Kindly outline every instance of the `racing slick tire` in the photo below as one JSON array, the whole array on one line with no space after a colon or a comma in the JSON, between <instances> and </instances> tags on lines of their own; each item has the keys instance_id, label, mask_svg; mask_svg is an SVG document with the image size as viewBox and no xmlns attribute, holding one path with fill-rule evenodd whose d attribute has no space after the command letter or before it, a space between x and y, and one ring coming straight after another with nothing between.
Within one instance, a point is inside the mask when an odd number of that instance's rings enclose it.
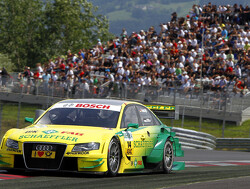
<instances>
[{"instance_id":1,"label":"racing slick tire","mask_svg":"<svg viewBox=\"0 0 250 189\"><path fill-rule=\"evenodd\" d=\"M164 146L163 153L163 169L164 173L168 173L167 174L171 172L173 164L174 158L173 146L171 142L168 140L167 140Z\"/></svg>"},{"instance_id":2,"label":"racing slick tire","mask_svg":"<svg viewBox=\"0 0 250 189\"><path fill-rule=\"evenodd\" d=\"M116 138L112 138L112 140L110 142L108 150L108 155L107 159L108 169L107 175L113 177L117 175L120 166L121 158L121 150L120 145L117 139Z\"/></svg>"}]
</instances>

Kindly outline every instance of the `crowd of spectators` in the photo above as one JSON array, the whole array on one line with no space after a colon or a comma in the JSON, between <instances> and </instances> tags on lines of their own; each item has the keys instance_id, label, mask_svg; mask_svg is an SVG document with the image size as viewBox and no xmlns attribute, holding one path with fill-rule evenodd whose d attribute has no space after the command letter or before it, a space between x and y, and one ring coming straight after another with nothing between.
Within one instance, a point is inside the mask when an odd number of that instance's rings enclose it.
<instances>
[{"instance_id":1,"label":"crowd of spectators","mask_svg":"<svg viewBox=\"0 0 250 189\"><path fill-rule=\"evenodd\" d=\"M142 87L153 86L157 86L156 90L169 90L176 86L181 92L186 93L192 91L199 92L201 87L206 91L220 92L226 90L230 84L232 93L244 95L249 92L250 86L250 63L249 59L250 51L250 32L249 28L250 20L250 12L249 7L235 4L218 6L209 3L203 6L195 5L185 17L179 17L175 11L171 17L171 21L160 24L160 32L157 32L155 28L151 27L145 31L133 32L129 35L123 27L121 35L106 42L99 41L90 49L80 49L79 52L74 53L69 50L65 56L60 56L43 64L38 63L34 72L30 71L30 67L26 67L23 73L19 75L19 80L25 82L24 85L27 93L32 93L31 88L42 84L45 90L52 86L59 89L63 93L70 91L73 94L80 91L85 97L90 96L104 96L117 87L122 88L127 88L128 93L138 93ZM149 91L149 93L154 93L154 91Z\"/></svg>"}]
</instances>

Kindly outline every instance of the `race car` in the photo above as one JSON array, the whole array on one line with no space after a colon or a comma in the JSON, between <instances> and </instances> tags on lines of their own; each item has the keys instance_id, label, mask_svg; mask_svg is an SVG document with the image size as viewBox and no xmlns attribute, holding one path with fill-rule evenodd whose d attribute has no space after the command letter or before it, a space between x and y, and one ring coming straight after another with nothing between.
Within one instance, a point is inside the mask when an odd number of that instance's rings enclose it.
<instances>
[{"instance_id":1,"label":"race car","mask_svg":"<svg viewBox=\"0 0 250 189\"><path fill-rule=\"evenodd\" d=\"M157 171L161 170L168 174L173 170L182 170L185 166L184 162L174 162L174 156L183 156L184 154L178 139L168 126L164 125L150 109L140 103L129 101L98 99L68 99L56 103L47 110L37 119L25 119L33 124L23 129L12 129L8 130L2 139L0 150L0 169L11 170L35 170L58 171L70 171L100 173L105 173L111 176L115 176L120 173L131 173L147 171Z\"/></svg>"}]
</instances>

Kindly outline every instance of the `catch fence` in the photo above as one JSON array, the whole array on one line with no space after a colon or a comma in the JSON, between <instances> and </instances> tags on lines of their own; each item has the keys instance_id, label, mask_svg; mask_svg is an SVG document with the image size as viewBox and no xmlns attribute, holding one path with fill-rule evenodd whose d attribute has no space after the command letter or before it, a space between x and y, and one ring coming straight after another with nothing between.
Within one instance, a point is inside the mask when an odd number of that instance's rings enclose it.
<instances>
[{"instance_id":1,"label":"catch fence","mask_svg":"<svg viewBox=\"0 0 250 189\"><path fill-rule=\"evenodd\" d=\"M210 132L216 136L218 132L222 133L222 137L226 137L229 134L235 133L236 137L240 133L244 137L250 137L250 131L243 130L239 127L231 126L230 122L234 120L234 115L239 114L245 110L245 117L250 117L250 111L246 111L250 106L250 95L235 94L233 91L233 84L228 85L226 89L222 91L213 91L206 88L204 83L204 89L202 93L199 88L191 90L184 90L178 83L172 82L168 82L161 80L158 85L141 85L132 81L130 83L124 82L114 82L106 81L103 75L96 75L102 82L95 84L91 83L87 86L84 82L80 82L69 80L44 83L43 80L35 80L33 79L29 82L23 79L18 79L18 73L12 73L12 79L7 86L1 86L0 93L5 93L6 99L0 103L0 128L1 133L12 127L16 127L20 128L26 125L23 122L25 116L29 116L34 117L35 109L45 109L60 99L71 98L94 98L132 100L138 101L147 104L163 104L180 106L180 120L164 120L167 125L197 130L205 132ZM24 103L23 96L32 99L36 98L39 102L41 97L46 97L47 101L39 103L33 103L38 105L29 105ZM9 94L17 94L16 103L7 102ZM222 121L219 126L213 127L210 118L218 119ZM6 116L10 116L8 112L16 112L16 116L12 116L12 121L6 121ZM190 120L190 117L196 117L195 121ZM209 119L203 119L210 114ZM197 119L201 119L198 124ZM31 99L29 103L32 103Z\"/></svg>"}]
</instances>

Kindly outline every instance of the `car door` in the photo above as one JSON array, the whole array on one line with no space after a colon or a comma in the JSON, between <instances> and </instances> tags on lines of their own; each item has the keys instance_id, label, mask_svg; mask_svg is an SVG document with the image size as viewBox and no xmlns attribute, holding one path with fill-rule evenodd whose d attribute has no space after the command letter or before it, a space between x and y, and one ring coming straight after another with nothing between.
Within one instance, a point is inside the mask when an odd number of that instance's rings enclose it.
<instances>
[{"instance_id":1,"label":"car door","mask_svg":"<svg viewBox=\"0 0 250 189\"><path fill-rule=\"evenodd\" d=\"M145 147L145 155L147 156L150 154L154 147L156 143L158 134L160 133L161 125L161 124L159 121L152 112L145 107L140 105L136 105L139 115L139 118L140 128L144 128L145 137L143 146Z\"/></svg>"},{"instance_id":2,"label":"car door","mask_svg":"<svg viewBox=\"0 0 250 189\"><path fill-rule=\"evenodd\" d=\"M143 127L138 127L140 128L129 128L126 130L124 129L122 132L124 137L125 143L124 147L125 153L128 156L132 156L136 157L145 156L146 152L143 141L145 140L145 131ZM130 124L132 123L140 125L138 115L137 109L136 109L135 105L127 105L125 108L121 124L121 129L124 128L127 128L128 124Z\"/></svg>"}]
</instances>

